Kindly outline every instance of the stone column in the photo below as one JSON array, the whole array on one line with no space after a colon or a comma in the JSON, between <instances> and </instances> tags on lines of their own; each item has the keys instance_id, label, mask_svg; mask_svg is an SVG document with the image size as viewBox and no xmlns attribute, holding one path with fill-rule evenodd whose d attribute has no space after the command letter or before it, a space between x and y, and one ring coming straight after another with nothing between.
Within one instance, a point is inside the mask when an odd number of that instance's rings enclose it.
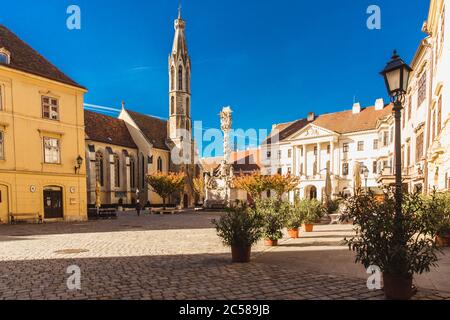
<instances>
[{"instance_id":1,"label":"stone column","mask_svg":"<svg viewBox=\"0 0 450 320\"><path fill-rule=\"evenodd\" d=\"M335 149L334 142L332 139L330 142L330 171L332 175L334 175L335 161Z\"/></svg>"},{"instance_id":2,"label":"stone column","mask_svg":"<svg viewBox=\"0 0 450 320\"><path fill-rule=\"evenodd\" d=\"M317 174L320 175L321 173L321 143L317 143Z\"/></svg>"},{"instance_id":3,"label":"stone column","mask_svg":"<svg viewBox=\"0 0 450 320\"><path fill-rule=\"evenodd\" d=\"M302 144L303 154L303 165L304 171L303 169L303 174L306 178L308 176L307 159L307 146L305 143L303 146Z\"/></svg>"}]
</instances>

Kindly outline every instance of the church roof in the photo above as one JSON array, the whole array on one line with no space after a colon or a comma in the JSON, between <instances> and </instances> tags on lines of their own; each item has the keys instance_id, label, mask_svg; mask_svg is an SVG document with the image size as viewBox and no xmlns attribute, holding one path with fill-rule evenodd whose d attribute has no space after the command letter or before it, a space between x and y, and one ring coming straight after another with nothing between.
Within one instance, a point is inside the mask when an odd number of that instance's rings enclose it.
<instances>
[{"instance_id":1,"label":"church roof","mask_svg":"<svg viewBox=\"0 0 450 320\"><path fill-rule=\"evenodd\" d=\"M84 89L86 89L77 83L66 75L31 47L23 41L7 28L0 24L0 49L3 48L7 50L10 54L10 63L2 66L33 74L39 76L52 80Z\"/></svg>"},{"instance_id":2,"label":"church roof","mask_svg":"<svg viewBox=\"0 0 450 320\"><path fill-rule=\"evenodd\" d=\"M132 119L139 128L145 137L155 148L168 151L170 150L166 143L167 139L167 121L157 118L138 113L130 110L126 110Z\"/></svg>"},{"instance_id":3,"label":"church roof","mask_svg":"<svg viewBox=\"0 0 450 320\"><path fill-rule=\"evenodd\" d=\"M86 139L103 143L136 149L137 148L130 134L124 121L116 118L101 114L86 110L85 111L85 127Z\"/></svg>"}]
</instances>

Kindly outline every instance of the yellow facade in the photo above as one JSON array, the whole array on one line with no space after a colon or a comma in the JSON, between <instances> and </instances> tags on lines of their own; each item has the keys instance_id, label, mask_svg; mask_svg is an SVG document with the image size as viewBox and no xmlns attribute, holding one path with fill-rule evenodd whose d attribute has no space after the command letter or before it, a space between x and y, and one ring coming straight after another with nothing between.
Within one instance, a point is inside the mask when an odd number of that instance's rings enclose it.
<instances>
[{"instance_id":1,"label":"yellow facade","mask_svg":"<svg viewBox=\"0 0 450 320\"><path fill-rule=\"evenodd\" d=\"M40 213L46 221L83 221L87 219L86 180L85 159L83 98L86 90L78 87L61 83L6 67L0 66L0 87L1 91L0 130L3 135L3 156L0 160L0 223L8 223L10 213L21 214ZM58 103L57 119L53 120L47 119L43 116L42 97L49 97ZM54 156L60 159L51 164L45 162L44 139L58 142L59 151L55 151ZM79 155L84 159L79 169L75 169ZM54 214L61 206L61 213Z\"/></svg>"}]
</instances>

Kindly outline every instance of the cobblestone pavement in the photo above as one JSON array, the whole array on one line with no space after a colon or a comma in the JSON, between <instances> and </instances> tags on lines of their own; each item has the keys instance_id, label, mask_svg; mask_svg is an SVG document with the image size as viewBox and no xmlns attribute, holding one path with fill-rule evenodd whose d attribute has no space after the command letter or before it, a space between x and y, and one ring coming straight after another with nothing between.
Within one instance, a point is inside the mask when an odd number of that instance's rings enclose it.
<instances>
[{"instance_id":1,"label":"cobblestone pavement","mask_svg":"<svg viewBox=\"0 0 450 320\"><path fill-rule=\"evenodd\" d=\"M237 299L241 300L264 299L381 299L384 295L379 291L368 291L363 278L307 271L292 265L280 263L276 256L278 248L268 249L259 244L254 248L252 264L231 264L229 250L222 245L211 225L211 219L216 218L218 214L201 213L170 216L149 216L143 217L123 216L116 220L71 224L0 226L0 299L220 299ZM67 266L78 265L81 269L81 291L68 291L66 283L68 277ZM450 293L419 289L416 299L450 299ZM292 242L284 240L280 248L286 250ZM341 246L338 242L329 246ZM312 239L311 248L316 245Z\"/></svg>"}]
</instances>

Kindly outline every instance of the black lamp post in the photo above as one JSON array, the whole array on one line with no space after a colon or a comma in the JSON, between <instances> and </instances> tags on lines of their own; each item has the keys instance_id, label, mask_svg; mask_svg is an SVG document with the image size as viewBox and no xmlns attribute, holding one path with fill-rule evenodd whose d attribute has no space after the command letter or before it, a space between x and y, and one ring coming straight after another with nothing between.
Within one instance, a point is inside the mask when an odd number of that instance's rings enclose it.
<instances>
[{"instance_id":1,"label":"black lamp post","mask_svg":"<svg viewBox=\"0 0 450 320\"><path fill-rule=\"evenodd\" d=\"M391 98L391 100L394 104L395 124L395 197L396 201L395 212L397 222L401 221L402 211L402 202L403 198L402 183L401 131L401 112L403 108L402 104L404 102L409 80L409 76L412 68L403 61L399 56L395 50L391 59L387 64L385 68L381 73L385 80L388 93Z\"/></svg>"}]
</instances>

